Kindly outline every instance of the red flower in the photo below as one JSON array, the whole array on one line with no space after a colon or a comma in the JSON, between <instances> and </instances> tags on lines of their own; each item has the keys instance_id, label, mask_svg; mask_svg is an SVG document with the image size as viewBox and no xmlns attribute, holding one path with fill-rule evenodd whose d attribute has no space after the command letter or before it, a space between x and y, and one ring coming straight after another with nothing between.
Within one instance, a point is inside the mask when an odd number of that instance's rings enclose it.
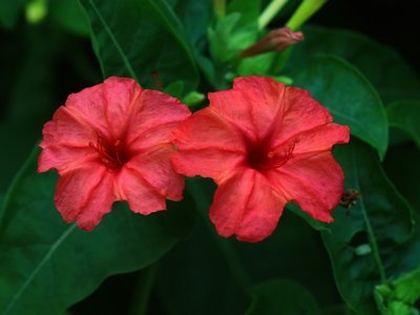
<instances>
[{"instance_id":1,"label":"red flower","mask_svg":"<svg viewBox=\"0 0 420 315\"><path fill-rule=\"evenodd\" d=\"M172 158L176 172L190 176L199 175L212 178L218 186L210 211L210 217L220 235L227 237L235 234L238 239L250 242L257 242L269 236L275 228L286 203L293 200L297 202L303 210L319 221L332 222L331 210L339 203L343 188L343 172L331 154L332 146L337 143L345 143L349 141L349 127L333 123L331 114L309 95L307 91L297 88L285 86L269 78L255 77L247 77L235 79L233 89L209 94L210 106L197 112L179 126L175 132L175 142L180 150Z\"/></svg>"},{"instance_id":2,"label":"red flower","mask_svg":"<svg viewBox=\"0 0 420 315\"><path fill-rule=\"evenodd\" d=\"M69 96L65 104L56 111L52 120L46 123L43 129L43 139L39 147L43 149L38 162L38 172L44 172L54 167L61 176L56 188L55 204L65 221L70 222L76 221L79 227L86 230L92 230L111 209L114 201L127 200L132 211L146 215L156 211L165 210L165 198L172 200L181 200L184 184L183 177L174 172L169 161L174 149L170 142L173 129L183 120L190 115L188 108L172 97L155 90L142 89L134 80L128 78L110 77L101 84L96 85Z\"/></svg>"}]
</instances>

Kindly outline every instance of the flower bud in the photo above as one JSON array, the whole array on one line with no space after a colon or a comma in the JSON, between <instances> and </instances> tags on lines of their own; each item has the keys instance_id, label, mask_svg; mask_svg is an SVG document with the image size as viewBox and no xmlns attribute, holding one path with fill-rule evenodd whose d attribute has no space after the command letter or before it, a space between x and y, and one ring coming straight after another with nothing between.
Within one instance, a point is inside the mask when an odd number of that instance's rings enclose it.
<instances>
[{"instance_id":1,"label":"flower bud","mask_svg":"<svg viewBox=\"0 0 420 315\"><path fill-rule=\"evenodd\" d=\"M303 40L304 36L302 32L295 32L291 31L289 27L283 27L278 29L272 30L256 43L248 48L241 52L240 58L244 58L264 53L271 51L276 51L280 52L290 46Z\"/></svg>"}]
</instances>

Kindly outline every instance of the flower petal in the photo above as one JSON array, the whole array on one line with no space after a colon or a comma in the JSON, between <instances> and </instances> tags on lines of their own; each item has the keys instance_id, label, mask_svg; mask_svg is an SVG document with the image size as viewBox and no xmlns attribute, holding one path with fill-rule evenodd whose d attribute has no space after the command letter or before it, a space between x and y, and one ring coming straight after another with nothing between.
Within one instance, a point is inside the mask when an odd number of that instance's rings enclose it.
<instances>
[{"instance_id":1,"label":"flower petal","mask_svg":"<svg viewBox=\"0 0 420 315\"><path fill-rule=\"evenodd\" d=\"M270 185L262 175L254 170L250 169L243 169L219 186L214 197L213 203L210 209L210 219L214 223L219 234L225 237L231 236L235 234L238 239L249 242L258 242L271 235L274 230L283 211L286 200L282 195L274 193Z\"/></svg>"},{"instance_id":2,"label":"flower petal","mask_svg":"<svg viewBox=\"0 0 420 315\"><path fill-rule=\"evenodd\" d=\"M131 169L133 169L161 195L171 200L177 201L181 200L184 187L184 178L173 170L171 162L171 156L175 151L173 145L164 145L156 146L153 148L140 154L132 159L125 167Z\"/></svg>"},{"instance_id":3,"label":"flower petal","mask_svg":"<svg viewBox=\"0 0 420 315\"><path fill-rule=\"evenodd\" d=\"M223 150L208 148L210 149L201 149L193 150L195 149L183 150L174 154L172 158L173 166L176 172L190 177L199 175L199 176L212 178L218 185L229 176L239 165L243 164L244 159L242 154L234 151Z\"/></svg>"},{"instance_id":4,"label":"flower petal","mask_svg":"<svg viewBox=\"0 0 420 315\"><path fill-rule=\"evenodd\" d=\"M173 133L175 129L179 126L179 121L174 121L176 122L171 122L160 125L154 128L152 128L147 131L143 133L137 138L132 141L129 146L133 152L138 152L146 150L151 148L154 146L162 144L171 142L173 138Z\"/></svg>"},{"instance_id":5,"label":"flower petal","mask_svg":"<svg viewBox=\"0 0 420 315\"><path fill-rule=\"evenodd\" d=\"M251 77L240 77L235 79L233 87L234 91L240 91L249 104L249 111L258 135L259 139L264 139L271 130L272 126L278 119L278 114L281 110L285 101L284 97L287 87L283 84L278 82L271 78L250 76Z\"/></svg>"},{"instance_id":6,"label":"flower petal","mask_svg":"<svg viewBox=\"0 0 420 315\"><path fill-rule=\"evenodd\" d=\"M93 230L100 222L105 214L109 213L112 209L112 205L115 200L115 197L113 189L114 181L113 176L110 172L106 172L104 176L100 182L93 190L90 195L88 203L83 208L77 219L77 225L82 229L89 231Z\"/></svg>"},{"instance_id":7,"label":"flower petal","mask_svg":"<svg viewBox=\"0 0 420 315\"><path fill-rule=\"evenodd\" d=\"M124 136L133 112L137 110L142 106L140 101L142 92L144 91L136 81L130 78L114 77L110 77L104 81L103 85L104 103L106 114L106 118L108 119L110 131L112 135L113 139L119 139Z\"/></svg>"},{"instance_id":8,"label":"flower petal","mask_svg":"<svg viewBox=\"0 0 420 315\"><path fill-rule=\"evenodd\" d=\"M75 147L63 145L51 145L45 147L42 151L39 157L38 162L38 172L44 172L49 170L53 168L57 169L60 174L74 168L79 168L81 164L85 163L94 159L95 157L95 152L89 147Z\"/></svg>"},{"instance_id":9,"label":"flower petal","mask_svg":"<svg viewBox=\"0 0 420 315\"><path fill-rule=\"evenodd\" d=\"M216 114L213 110L206 108L195 113L187 120L180 124L180 125L174 133L174 142L180 150L185 150L192 149L196 150L203 149L220 149L220 151L230 150L231 151L236 151L240 153L245 153L246 151L244 139L239 130L232 126L220 116Z\"/></svg>"},{"instance_id":10,"label":"flower petal","mask_svg":"<svg viewBox=\"0 0 420 315\"><path fill-rule=\"evenodd\" d=\"M294 87L287 87L285 97L279 117L278 122L273 127L272 136L272 146L274 147L282 143L292 137L300 133L328 123L332 122L332 117L326 108L324 107L311 96L308 91Z\"/></svg>"},{"instance_id":11,"label":"flower petal","mask_svg":"<svg viewBox=\"0 0 420 315\"><path fill-rule=\"evenodd\" d=\"M341 168L335 160L330 152L326 151L310 156L304 156L298 159L292 159L278 169L270 171L266 175L274 188L278 191L284 193L288 200L295 200L302 209L316 219L325 222L332 222L333 219L330 213L338 204L343 191L344 176Z\"/></svg>"},{"instance_id":12,"label":"flower petal","mask_svg":"<svg viewBox=\"0 0 420 315\"><path fill-rule=\"evenodd\" d=\"M180 151L174 155L172 162L177 172L189 176L199 175L205 177L212 177L217 183L228 174L234 168L244 160L246 149L244 140L239 131L233 126L226 122L212 110L206 108L196 113L182 123L174 133L174 142Z\"/></svg>"},{"instance_id":13,"label":"flower petal","mask_svg":"<svg viewBox=\"0 0 420 315\"><path fill-rule=\"evenodd\" d=\"M140 105L138 100L142 90L136 81L130 78L110 77L102 83L85 89L77 93L71 94L68 98L65 105L67 109L80 119L85 121L100 134L110 140L120 138L126 129L128 120L131 116L131 112Z\"/></svg>"},{"instance_id":14,"label":"flower petal","mask_svg":"<svg viewBox=\"0 0 420 315\"><path fill-rule=\"evenodd\" d=\"M125 167L118 176L118 183L120 198L122 200L127 200L130 208L133 212L147 215L157 211L165 210L166 208L165 197L163 196L143 178L142 174L138 173L136 170Z\"/></svg>"},{"instance_id":15,"label":"flower petal","mask_svg":"<svg viewBox=\"0 0 420 315\"><path fill-rule=\"evenodd\" d=\"M331 150L333 145L341 143L348 143L350 139L349 127L333 123L328 123L328 124L319 126L309 130L301 132L295 135L279 145L275 148L272 149L272 152L281 151L289 148L293 148L293 156L300 154L304 154L328 150Z\"/></svg>"},{"instance_id":16,"label":"flower petal","mask_svg":"<svg viewBox=\"0 0 420 315\"><path fill-rule=\"evenodd\" d=\"M209 108L215 112L231 125L240 131L249 139L255 141L257 136L255 123L251 114L253 105L249 101L240 91L230 90L220 91L212 93L208 93L208 98L210 102Z\"/></svg>"},{"instance_id":17,"label":"flower petal","mask_svg":"<svg viewBox=\"0 0 420 315\"><path fill-rule=\"evenodd\" d=\"M80 168L72 170L63 174L60 178L56 188L55 199L55 205L63 217L66 222L72 222L76 221L81 228L87 230L93 229L100 221L103 215L111 210L112 204L114 199L112 177L105 168L100 165L90 163Z\"/></svg>"},{"instance_id":18,"label":"flower petal","mask_svg":"<svg viewBox=\"0 0 420 315\"><path fill-rule=\"evenodd\" d=\"M80 120L75 116L65 107L61 105L54 114L53 119L45 124L42 131L43 137L40 147L44 148L50 145L55 145L64 144L68 146L83 147L88 147L90 141L96 141L96 132L87 124L84 121Z\"/></svg>"},{"instance_id":19,"label":"flower petal","mask_svg":"<svg viewBox=\"0 0 420 315\"><path fill-rule=\"evenodd\" d=\"M174 122L180 122L187 118L191 114L187 106L183 104L175 98L159 91L146 89L148 90L144 90L139 101L140 105L136 109L131 119L127 133L127 143L141 142L144 135L148 135L148 137L143 140L150 143L150 137L153 137L153 132L159 132L160 126L168 127L168 124ZM165 138L165 142L169 142L172 138L169 137ZM161 141L162 137L157 137L157 140Z\"/></svg>"}]
</instances>

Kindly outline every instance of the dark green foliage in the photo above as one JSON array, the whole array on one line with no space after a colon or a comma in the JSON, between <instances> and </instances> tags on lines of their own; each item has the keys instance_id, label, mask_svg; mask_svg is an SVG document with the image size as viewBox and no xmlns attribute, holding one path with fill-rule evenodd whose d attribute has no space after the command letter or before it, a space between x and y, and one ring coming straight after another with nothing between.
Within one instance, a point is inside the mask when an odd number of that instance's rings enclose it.
<instances>
[{"instance_id":1,"label":"dark green foliage","mask_svg":"<svg viewBox=\"0 0 420 315\"><path fill-rule=\"evenodd\" d=\"M125 305L117 313L135 315L208 315L221 314L274 315L413 315L418 313L420 244L420 185L420 80L415 70L393 49L357 32L318 26L304 26L305 40L283 53L273 52L242 59L239 54L271 29L258 29L257 19L270 0L232 0L227 3L225 16L216 18L211 0L0 0L0 147L0 315L115 314L115 308L106 308L116 301ZM350 144L337 146L333 153L345 171L345 188L361 192L352 207L338 206L333 210L334 222L328 225L314 220L292 203L288 204L273 235L256 245L219 237L207 214L216 186L207 179L188 179L184 200L178 203L168 202L168 211L145 216L133 214L124 203L116 203L113 210L93 232L85 232L63 221L53 203L56 173L38 174L35 167L39 149L32 150L41 137L42 125L65 100L68 94L97 83L111 75L131 76L147 88L162 89L196 109L207 105L206 93L230 87L237 75L263 75L309 90L313 96L329 109L335 121L350 126L352 137ZM290 0L271 28L282 26L300 2ZM35 3L46 10L36 20L28 16L28 8ZM340 5L331 1L326 6Z\"/></svg>"}]
</instances>

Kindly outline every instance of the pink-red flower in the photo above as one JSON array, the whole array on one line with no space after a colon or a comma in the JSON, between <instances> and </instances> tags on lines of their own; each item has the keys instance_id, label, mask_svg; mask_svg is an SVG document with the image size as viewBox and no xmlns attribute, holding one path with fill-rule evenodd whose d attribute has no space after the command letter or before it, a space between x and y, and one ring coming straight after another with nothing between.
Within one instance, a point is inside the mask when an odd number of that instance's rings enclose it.
<instances>
[{"instance_id":1,"label":"pink-red flower","mask_svg":"<svg viewBox=\"0 0 420 315\"><path fill-rule=\"evenodd\" d=\"M38 164L38 171L43 172L53 168L57 170L60 176L55 195L55 204L65 221L70 222L76 221L79 227L86 230L92 230L111 209L114 201L127 200L132 211L146 215L166 208L164 199L181 200L184 184L183 177L173 171L170 161L174 148L171 142L171 134L180 122L190 115L189 109L174 98L156 90L143 89L133 80L128 78L110 77L102 83L70 95L65 104L56 111L52 120L46 123L43 129L43 139L40 145L42 149Z\"/></svg>"},{"instance_id":2,"label":"pink-red flower","mask_svg":"<svg viewBox=\"0 0 420 315\"><path fill-rule=\"evenodd\" d=\"M333 157L331 151L333 145L337 143L345 143L349 141L349 127L333 123L331 114L304 90L293 87L287 87L269 78L257 77L236 78L232 90L223 91L209 94L210 106L195 113L181 124L174 133L179 152L173 155L172 161L176 171L187 176L196 176L211 177L218 186L210 211L210 217L220 235L227 237L235 234L238 239L250 242L257 242L269 236L275 228L287 202L294 201L306 212L319 221L332 222L331 210L339 203L343 190L343 172Z\"/></svg>"}]
</instances>

